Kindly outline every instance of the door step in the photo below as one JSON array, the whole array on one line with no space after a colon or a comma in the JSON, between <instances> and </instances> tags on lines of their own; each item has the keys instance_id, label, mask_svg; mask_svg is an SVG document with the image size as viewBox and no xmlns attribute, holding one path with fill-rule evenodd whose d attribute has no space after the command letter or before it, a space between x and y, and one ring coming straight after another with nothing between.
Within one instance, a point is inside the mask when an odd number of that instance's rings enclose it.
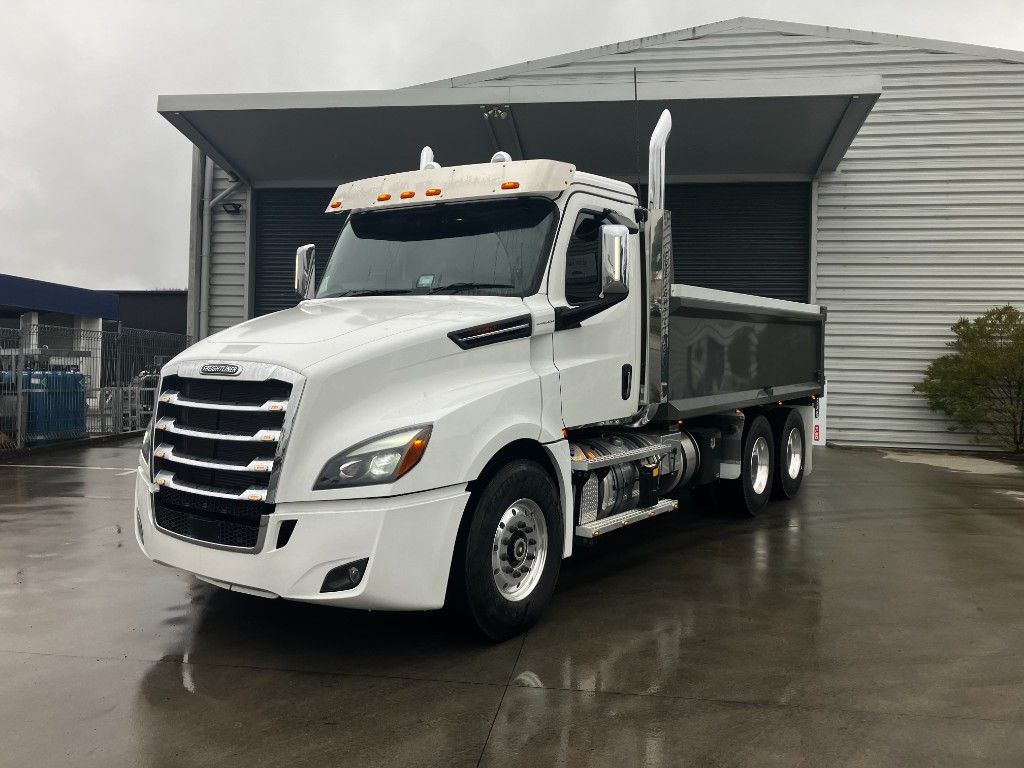
<instances>
[{"instance_id":1,"label":"door step","mask_svg":"<svg viewBox=\"0 0 1024 768\"><path fill-rule=\"evenodd\" d=\"M576 471L588 471L618 464L666 454L674 450L675 446L668 444L659 444L629 450L597 457L592 459L587 458L581 459L575 459L571 461L571 470Z\"/></svg>"},{"instance_id":2,"label":"door step","mask_svg":"<svg viewBox=\"0 0 1024 768\"><path fill-rule=\"evenodd\" d=\"M645 520L663 513L675 510L678 506L678 502L673 499L663 499L651 507L635 509L588 523L578 525L575 531L576 535L583 538L595 538L606 533L640 521Z\"/></svg>"}]
</instances>

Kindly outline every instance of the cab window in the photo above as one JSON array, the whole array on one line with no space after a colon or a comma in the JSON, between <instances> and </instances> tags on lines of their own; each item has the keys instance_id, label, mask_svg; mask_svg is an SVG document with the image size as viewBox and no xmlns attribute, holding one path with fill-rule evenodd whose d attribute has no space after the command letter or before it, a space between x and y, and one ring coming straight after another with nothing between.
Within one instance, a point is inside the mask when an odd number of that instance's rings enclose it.
<instances>
[{"instance_id":1,"label":"cab window","mask_svg":"<svg viewBox=\"0 0 1024 768\"><path fill-rule=\"evenodd\" d=\"M574 306L599 299L602 288L602 280L600 260L600 235L601 218L599 214L581 211L576 220L566 254L566 268L565 293L567 301Z\"/></svg>"}]
</instances>

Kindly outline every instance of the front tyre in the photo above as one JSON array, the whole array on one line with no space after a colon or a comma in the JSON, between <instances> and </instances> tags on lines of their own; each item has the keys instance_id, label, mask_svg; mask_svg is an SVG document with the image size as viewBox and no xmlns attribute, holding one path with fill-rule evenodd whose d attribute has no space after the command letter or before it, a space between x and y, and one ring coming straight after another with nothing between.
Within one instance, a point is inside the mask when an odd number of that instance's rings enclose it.
<instances>
[{"instance_id":1,"label":"front tyre","mask_svg":"<svg viewBox=\"0 0 1024 768\"><path fill-rule=\"evenodd\" d=\"M563 526L557 489L549 474L532 460L515 460L498 470L475 497L466 513L472 517L460 538L453 565L451 596L456 608L484 635L494 641L505 640L524 631L535 622L551 597L559 571L563 548Z\"/></svg>"}]
</instances>

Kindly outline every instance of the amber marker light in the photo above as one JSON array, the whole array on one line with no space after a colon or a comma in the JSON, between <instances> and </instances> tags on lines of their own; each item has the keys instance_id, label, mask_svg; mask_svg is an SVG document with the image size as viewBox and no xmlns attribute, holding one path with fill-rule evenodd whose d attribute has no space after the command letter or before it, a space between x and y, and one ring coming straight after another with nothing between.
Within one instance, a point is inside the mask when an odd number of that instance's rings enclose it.
<instances>
[{"instance_id":1,"label":"amber marker light","mask_svg":"<svg viewBox=\"0 0 1024 768\"><path fill-rule=\"evenodd\" d=\"M342 204L342 200L332 200L329 206L332 209L336 209L340 208Z\"/></svg>"},{"instance_id":2,"label":"amber marker light","mask_svg":"<svg viewBox=\"0 0 1024 768\"><path fill-rule=\"evenodd\" d=\"M402 459L396 474L396 478L402 476L418 464L424 453L429 439L429 431L425 431L413 439L410 443L405 455Z\"/></svg>"},{"instance_id":3,"label":"amber marker light","mask_svg":"<svg viewBox=\"0 0 1024 768\"><path fill-rule=\"evenodd\" d=\"M391 199L391 193L381 193L376 198L378 202L385 202Z\"/></svg>"},{"instance_id":4,"label":"amber marker light","mask_svg":"<svg viewBox=\"0 0 1024 768\"><path fill-rule=\"evenodd\" d=\"M408 190L401 192L400 197L402 199L409 199L415 196L415 191Z\"/></svg>"},{"instance_id":5,"label":"amber marker light","mask_svg":"<svg viewBox=\"0 0 1024 768\"><path fill-rule=\"evenodd\" d=\"M501 190L513 190L518 189L520 185L518 181L506 181L501 184Z\"/></svg>"},{"instance_id":6,"label":"amber marker light","mask_svg":"<svg viewBox=\"0 0 1024 768\"><path fill-rule=\"evenodd\" d=\"M441 188L428 188L425 192L425 196L437 196L441 194Z\"/></svg>"}]
</instances>

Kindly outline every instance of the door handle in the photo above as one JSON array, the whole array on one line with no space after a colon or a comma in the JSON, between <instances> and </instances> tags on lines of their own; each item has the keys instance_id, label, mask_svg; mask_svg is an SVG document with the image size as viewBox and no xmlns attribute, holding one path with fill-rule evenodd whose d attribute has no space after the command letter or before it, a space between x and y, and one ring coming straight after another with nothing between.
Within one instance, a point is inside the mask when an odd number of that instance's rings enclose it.
<instances>
[{"instance_id":1,"label":"door handle","mask_svg":"<svg viewBox=\"0 0 1024 768\"><path fill-rule=\"evenodd\" d=\"M628 400L631 392L632 376L632 365L628 364L624 364L622 367L621 390L621 395L623 400Z\"/></svg>"}]
</instances>

